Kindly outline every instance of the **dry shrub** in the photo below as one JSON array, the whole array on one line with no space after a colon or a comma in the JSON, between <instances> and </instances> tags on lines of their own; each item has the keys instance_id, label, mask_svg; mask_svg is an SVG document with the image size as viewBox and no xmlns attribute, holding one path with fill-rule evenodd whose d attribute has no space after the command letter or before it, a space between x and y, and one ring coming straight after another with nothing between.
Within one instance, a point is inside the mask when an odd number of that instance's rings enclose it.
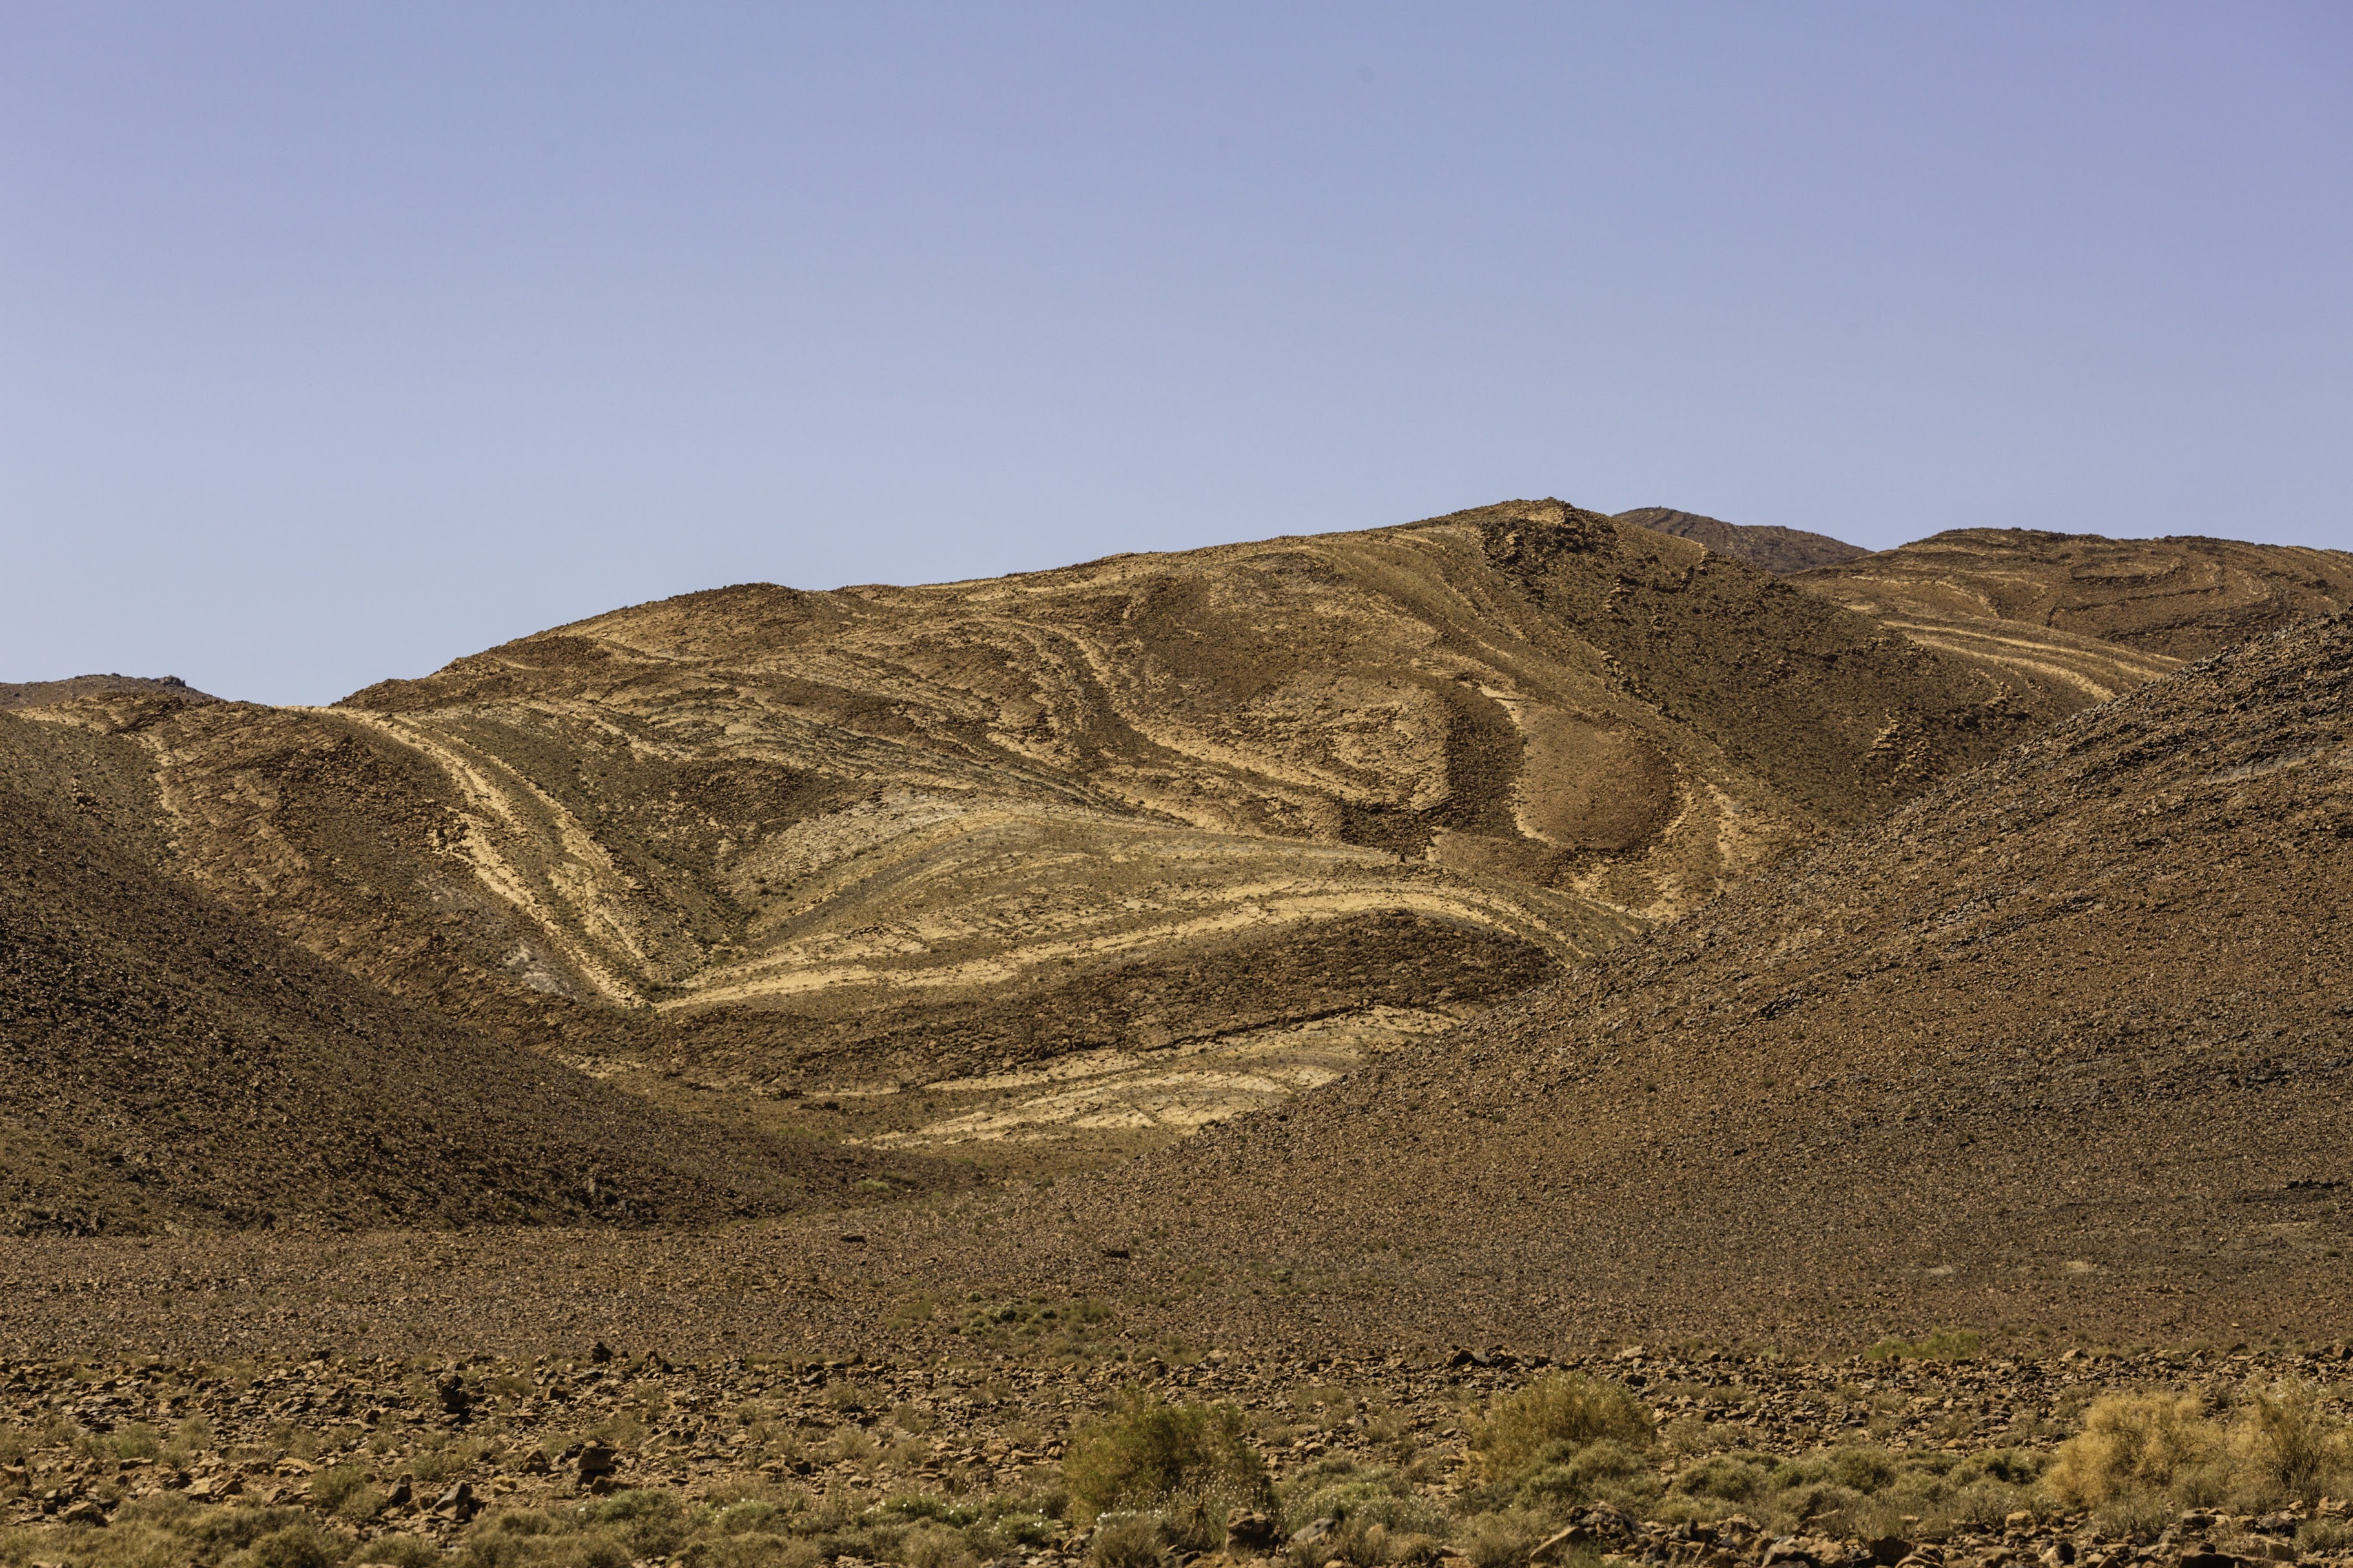
<instances>
[{"instance_id":1,"label":"dry shrub","mask_svg":"<svg viewBox=\"0 0 2353 1568\"><path fill-rule=\"evenodd\" d=\"M475 1467L482 1459L487 1446L482 1440L472 1438L453 1438L421 1449L413 1456L410 1468L411 1476L420 1486L438 1486L458 1479Z\"/></svg>"},{"instance_id":2,"label":"dry shrub","mask_svg":"<svg viewBox=\"0 0 2353 1568\"><path fill-rule=\"evenodd\" d=\"M2300 1551L2308 1555L2318 1555L2343 1552L2353 1547L2353 1528L2343 1520L2332 1518L2320 1518L2305 1521L2298 1531L2295 1540Z\"/></svg>"},{"instance_id":3,"label":"dry shrub","mask_svg":"<svg viewBox=\"0 0 2353 1568\"><path fill-rule=\"evenodd\" d=\"M389 1534L363 1544L353 1557L354 1564L379 1564L385 1568L432 1568L440 1563L442 1554L430 1542L405 1534Z\"/></svg>"},{"instance_id":4,"label":"dry shrub","mask_svg":"<svg viewBox=\"0 0 2353 1568\"><path fill-rule=\"evenodd\" d=\"M1547 1531L1546 1523L1516 1514L1482 1514L1468 1521L1457 1542L1458 1548L1476 1568L1521 1568L1527 1563L1529 1551Z\"/></svg>"},{"instance_id":5,"label":"dry shrub","mask_svg":"<svg viewBox=\"0 0 2353 1568\"><path fill-rule=\"evenodd\" d=\"M1868 1353L1870 1360L1914 1360L1953 1361L1969 1359L1978 1354L1982 1337L1976 1331L1936 1330L1909 1342L1899 1337L1883 1340L1873 1345Z\"/></svg>"},{"instance_id":6,"label":"dry shrub","mask_svg":"<svg viewBox=\"0 0 2353 1568\"><path fill-rule=\"evenodd\" d=\"M2249 1392L2237 1409L2226 1443L2233 1469L2247 1501L2257 1504L2288 1501L2311 1502L2333 1491L2342 1496L2346 1480L2353 1479L2353 1432L2321 1410L2318 1391L2308 1384L2292 1383Z\"/></svg>"},{"instance_id":7,"label":"dry shrub","mask_svg":"<svg viewBox=\"0 0 2353 1568\"><path fill-rule=\"evenodd\" d=\"M1655 1438L1655 1415L1622 1386L1568 1373L1544 1375L1517 1393L1495 1399L1484 1419L1471 1423L1471 1442L1489 1482L1503 1482L1546 1461L1565 1458L1567 1452L1605 1438L1636 1449L1647 1449Z\"/></svg>"},{"instance_id":8,"label":"dry shrub","mask_svg":"<svg viewBox=\"0 0 2353 1568\"><path fill-rule=\"evenodd\" d=\"M909 1568L972 1568L976 1560L963 1532L938 1524L925 1523L910 1530L901 1542L898 1557Z\"/></svg>"},{"instance_id":9,"label":"dry shrub","mask_svg":"<svg viewBox=\"0 0 2353 1568\"><path fill-rule=\"evenodd\" d=\"M2168 1394L2120 1394L2100 1397L2087 1410L2082 1433L2061 1446L2046 1479L2060 1498L2073 1504L2100 1508L2144 1494L2169 1494L2178 1485L2212 1462L2221 1436L2192 1395Z\"/></svg>"},{"instance_id":10,"label":"dry shrub","mask_svg":"<svg viewBox=\"0 0 2353 1568\"><path fill-rule=\"evenodd\" d=\"M332 1467L311 1477L307 1490L311 1504L323 1511L333 1512L342 1510L368 1487L371 1479L366 1470L358 1465L345 1464Z\"/></svg>"},{"instance_id":11,"label":"dry shrub","mask_svg":"<svg viewBox=\"0 0 2353 1568\"><path fill-rule=\"evenodd\" d=\"M1072 1436L1061 1468L1073 1497L1092 1510L1157 1509L1183 1500L1205 1500L1233 1506L1265 1507L1271 1499L1271 1488L1261 1461L1246 1438L1241 1414L1229 1405L1170 1405L1145 1397Z\"/></svg>"},{"instance_id":12,"label":"dry shrub","mask_svg":"<svg viewBox=\"0 0 2353 1568\"><path fill-rule=\"evenodd\" d=\"M2322 1410L2317 1391L2306 1384L2283 1384L2270 1389L2247 1389L2227 1426L2208 1419L2195 1397L2170 1394L2114 1394L2091 1405L2081 1434L2061 1446L2048 1479L2062 1500L2121 1514L2147 1515L2157 1505L2198 1506L2229 1500L2249 1508L2291 1501L2311 1502L2353 1480L2353 1432Z\"/></svg>"},{"instance_id":13,"label":"dry shrub","mask_svg":"<svg viewBox=\"0 0 2353 1568\"><path fill-rule=\"evenodd\" d=\"M248 1550L247 1562L254 1568L335 1568L350 1550L348 1542L325 1533L305 1521L287 1526L259 1537Z\"/></svg>"}]
</instances>

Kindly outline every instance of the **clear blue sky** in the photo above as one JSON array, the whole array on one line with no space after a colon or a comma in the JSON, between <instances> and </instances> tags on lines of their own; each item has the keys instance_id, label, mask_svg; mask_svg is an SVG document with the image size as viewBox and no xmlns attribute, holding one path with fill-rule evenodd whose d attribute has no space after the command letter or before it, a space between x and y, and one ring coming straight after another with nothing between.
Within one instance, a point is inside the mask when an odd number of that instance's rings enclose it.
<instances>
[{"instance_id":1,"label":"clear blue sky","mask_svg":"<svg viewBox=\"0 0 2353 1568\"><path fill-rule=\"evenodd\" d=\"M1047 566L1109 552L1377 525L1519 494L1609 509L1660 503L1885 545L1957 525L2017 524L2127 535L2189 531L2353 547L2353 5L1081 5L116 4L14 0L0 8L0 679L169 670L228 696L311 702L613 605L729 582L930 581Z\"/></svg>"}]
</instances>

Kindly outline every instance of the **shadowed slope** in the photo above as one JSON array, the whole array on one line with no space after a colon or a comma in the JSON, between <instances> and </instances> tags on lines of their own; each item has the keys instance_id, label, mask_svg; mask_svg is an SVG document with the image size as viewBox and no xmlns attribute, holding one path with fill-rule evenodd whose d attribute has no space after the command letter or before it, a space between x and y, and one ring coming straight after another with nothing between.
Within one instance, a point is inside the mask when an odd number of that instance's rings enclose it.
<instances>
[{"instance_id":1,"label":"shadowed slope","mask_svg":"<svg viewBox=\"0 0 2353 1568\"><path fill-rule=\"evenodd\" d=\"M271 1225L335 1227L501 1222L698 1222L840 1201L875 1163L854 1152L715 1137L581 1076L394 1000L182 883L157 874L145 857L133 779L139 762L95 738L0 715L0 1232L66 1233Z\"/></svg>"},{"instance_id":2,"label":"shadowed slope","mask_svg":"<svg viewBox=\"0 0 2353 1568\"><path fill-rule=\"evenodd\" d=\"M1162 1265L1247 1258L1359 1281L1351 1310L1527 1336L1555 1319L1666 1332L1862 1335L1870 1327L2073 1322L2146 1337L2259 1328L2327 1336L2351 1284L2353 1144L2353 621L2340 616L2280 632L2075 718L2010 754L1520 1002L1299 1102L1285 1118L1236 1121L1111 1184L1072 1224L1099 1236L1159 1234Z\"/></svg>"}]
</instances>

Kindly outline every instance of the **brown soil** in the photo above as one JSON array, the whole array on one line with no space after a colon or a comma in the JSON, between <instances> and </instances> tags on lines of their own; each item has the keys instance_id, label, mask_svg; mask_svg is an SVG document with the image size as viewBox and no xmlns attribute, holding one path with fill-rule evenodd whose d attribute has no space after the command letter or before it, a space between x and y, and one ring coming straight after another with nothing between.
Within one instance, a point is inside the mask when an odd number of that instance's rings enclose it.
<instances>
[{"instance_id":1,"label":"brown soil","mask_svg":"<svg viewBox=\"0 0 2353 1568\"><path fill-rule=\"evenodd\" d=\"M1835 565L1867 555L1870 552L1826 535L1770 525L1737 525L1710 517L1666 508L1651 507L1615 514L1613 521L1696 542L1719 553L1777 574L1790 574L1817 567Z\"/></svg>"}]
</instances>

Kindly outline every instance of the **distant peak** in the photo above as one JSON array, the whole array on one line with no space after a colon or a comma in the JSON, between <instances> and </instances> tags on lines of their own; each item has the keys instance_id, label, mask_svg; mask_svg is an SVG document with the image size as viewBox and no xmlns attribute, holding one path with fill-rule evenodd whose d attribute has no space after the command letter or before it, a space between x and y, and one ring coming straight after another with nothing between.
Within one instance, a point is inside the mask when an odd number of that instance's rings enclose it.
<instances>
[{"instance_id":1,"label":"distant peak","mask_svg":"<svg viewBox=\"0 0 2353 1568\"><path fill-rule=\"evenodd\" d=\"M1737 525L1703 515L1663 507L1648 507L1615 514L1613 521L1694 541L1711 550L1766 571L1786 575L1820 566L1841 564L1871 552L1826 535L1770 525Z\"/></svg>"}]
</instances>

